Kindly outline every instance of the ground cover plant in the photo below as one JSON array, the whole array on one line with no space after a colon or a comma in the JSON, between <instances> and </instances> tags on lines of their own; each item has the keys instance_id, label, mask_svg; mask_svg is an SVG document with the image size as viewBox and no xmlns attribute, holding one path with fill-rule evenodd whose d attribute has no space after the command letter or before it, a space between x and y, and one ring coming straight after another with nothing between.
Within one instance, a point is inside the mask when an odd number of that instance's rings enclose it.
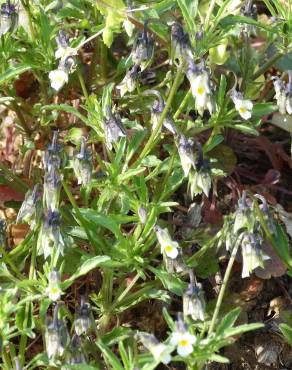
<instances>
[{"instance_id":1,"label":"ground cover plant","mask_svg":"<svg viewBox=\"0 0 292 370\"><path fill-rule=\"evenodd\" d=\"M288 369L292 367L292 317L291 313L292 159L292 0L171 0L151 1L97 0L1 1L0 32L0 111L1 118L0 161L0 335L1 369L78 369L82 370L105 369Z\"/></svg>"}]
</instances>

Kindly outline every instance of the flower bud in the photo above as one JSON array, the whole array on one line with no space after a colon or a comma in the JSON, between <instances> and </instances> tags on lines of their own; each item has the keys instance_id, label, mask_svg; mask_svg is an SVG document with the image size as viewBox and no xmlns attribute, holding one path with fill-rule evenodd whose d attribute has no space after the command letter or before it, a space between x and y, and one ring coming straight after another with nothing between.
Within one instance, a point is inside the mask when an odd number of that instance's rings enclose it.
<instances>
[{"instance_id":1,"label":"flower bud","mask_svg":"<svg viewBox=\"0 0 292 370\"><path fill-rule=\"evenodd\" d=\"M23 221L27 223L32 223L31 228L33 228L35 221L35 220L38 215L40 208L40 202L41 188L40 184L36 184L32 192L30 190L26 193L25 198L25 199L22 204L17 216L16 223L22 222Z\"/></svg>"},{"instance_id":2,"label":"flower bud","mask_svg":"<svg viewBox=\"0 0 292 370\"><path fill-rule=\"evenodd\" d=\"M145 70L152 61L153 56L154 52L154 45L153 41L148 32L147 27L148 23L147 20L144 24L144 28L143 32L138 33L134 43L132 53L131 53L134 64L139 65L141 69L141 71Z\"/></svg>"},{"instance_id":3,"label":"flower bud","mask_svg":"<svg viewBox=\"0 0 292 370\"><path fill-rule=\"evenodd\" d=\"M106 144L109 150L113 149L112 148L112 143L117 143L119 139L119 137L125 137L126 135L126 131L122 123L120 116L117 114L113 114L109 107L107 107L107 117L104 121L104 125L105 133Z\"/></svg>"},{"instance_id":4,"label":"flower bud","mask_svg":"<svg viewBox=\"0 0 292 370\"><path fill-rule=\"evenodd\" d=\"M86 303L82 297L80 307L76 310L74 324L75 331L78 336L85 334L91 329L94 322L91 312L89 303Z\"/></svg>"},{"instance_id":5,"label":"flower bud","mask_svg":"<svg viewBox=\"0 0 292 370\"><path fill-rule=\"evenodd\" d=\"M191 282L188 286L187 290L184 292L183 297L183 310L184 316L186 316L190 315L193 319L194 320L199 320L204 321L205 317L205 308L206 304L205 303L204 294L202 289L202 285L199 283L195 284Z\"/></svg>"},{"instance_id":6,"label":"flower bud","mask_svg":"<svg viewBox=\"0 0 292 370\"><path fill-rule=\"evenodd\" d=\"M139 339L146 348L150 351L154 358L156 362L161 362L164 364L168 364L171 360L171 356L170 354L173 348L169 347L163 343L160 343L155 336L147 333L138 333L138 337Z\"/></svg>"},{"instance_id":7,"label":"flower bud","mask_svg":"<svg viewBox=\"0 0 292 370\"><path fill-rule=\"evenodd\" d=\"M47 320L46 328L45 333L45 337L46 349L49 360L54 360L63 356L64 353L69 341L69 335L66 327L63 321L58 319L58 305L56 305L54 310L54 314L53 319L49 318Z\"/></svg>"}]
</instances>

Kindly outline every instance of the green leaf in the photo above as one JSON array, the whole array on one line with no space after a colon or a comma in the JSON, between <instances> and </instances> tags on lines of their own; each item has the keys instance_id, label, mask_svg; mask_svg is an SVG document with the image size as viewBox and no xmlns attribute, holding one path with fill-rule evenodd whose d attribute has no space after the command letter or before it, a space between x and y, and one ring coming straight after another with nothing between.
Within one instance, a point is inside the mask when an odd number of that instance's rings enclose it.
<instances>
[{"instance_id":1,"label":"green leaf","mask_svg":"<svg viewBox=\"0 0 292 370\"><path fill-rule=\"evenodd\" d=\"M96 230L96 225L101 226L109 230L115 235L117 239L123 238L123 236L120 230L118 223L114 221L112 217L111 216L107 216L96 211L92 209L80 209L80 211L83 217L91 223L93 227L92 228Z\"/></svg>"},{"instance_id":2,"label":"green leaf","mask_svg":"<svg viewBox=\"0 0 292 370\"><path fill-rule=\"evenodd\" d=\"M220 363L230 363L229 359L220 355L214 354L212 354L208 359L208 360L213 361Z\"/></svg>"},{"instance_id":3,"label":"green leaf","mask_svg":"<svg viewBox=\"0 0 292 370\"><path fill-rule=\"evenodd\" d=\"M279 325L279 327L286 340L291 347L292 345L292 327L284 323L283 323Z\"/></svg>"},{"instance_id":4,"label":"green leaf","mask_svg":"<svg viewBox=\"0 0 292 370\"><path fill-rule=\"evenodd\" d=\"M261 118L265 115L278 111L279 109L277 105L272 103L258 103L253 105L252 116L256 118Z\"/></svg>"},{"instance_id":5,"label":"green leaf","mask_svg":"<svg viewBox=\"0 0 292 370\"><path fill-rule=\"evenodd\" d=\"M75 370L100 370L100 368L98 367L93 366L85 364L68 365L66 363L66 369Z\"/></svg>"},{"instance_id":6,"label":"green leaf","mask_svg":"<svg viewBox=\"0 0 292 370\"><path fill-rule=\"evenodd\" d=\"M75 128L71 128L67 134L65 135L64 140L66 142L70 141L74 143L76 145L80 144L81 140L81 139L83 136L83 130L81 128L77 128L73 127Z\"/></svg>"},{"instance_id":7,"label":"green leaf","mask_svg":"<svg viewBox=\"0 0 292 370\"><path fill-rule=\"evenodd\" d=\"M42 107L42 110L51 110L62 111L73 114L86 124L86 125L91 126L91 125L88 119L83 115L75 108L67 104L52 104L50 105L46 105Z\"/></svg>"},{"instance_id":8,"label":"green leaf","mask_svg":"<svg viewBox=\"0 0 292 370\"><path fill-rule=\"evenodd\" d=\"M99 340L99 341L96 342L97 346L98 346L102 353L110 363L113 369L114 370L124 370L123 366L122 365L117 357L103 342Z\"/></svg>"},{"instance_id":9,"label":"green leaf","mask_svg":"<svg viewBox=\"0 0 292 370\"><path fill-rule=\"evenodd\" d=\"M197 14L198 8L198 0L177 0L177 2L181 10L183 16L187 24L189 31L190 32L194 32L196 29L195 19Z\"/></svg>"},{"instance_id":10,"label":"green leaf","mask_svg":"<svg viewBox=\"0 0 292 370\"><path fill-rule=\"evenodd\" d=\"M257 130L251 126L250 126L246 124L236 124L233 126L229 126L240 131L247 134L252 135L258 136L259 134Z\"/></svg>"},{"instance_id":11,"label":"green leaf","mask_svg":"<svg viewBox=\"0 0 292 370\"><path fill-rule=\"evenodd\" d=\"M187 284L174 275L170 275L168 272L153 268L153 267L149 266L148 268L157 276L162 283L164 287L173 293L179 296L182 296L184 291L187 287Z\"/></svg>"},{"instance_id":12,"label":"green leaf","mask_svg":"<svg viewBox=\"0 0 292 370\"><path fill-rule=\"evenodd\" d=\"M75 280L81 276L85 275L90 271L98 267L103 265L107 262L111 260L110 257L106 256L96 256L91 258L90 258L83 262L81 266L77 268L75 273L68 279L64 281L62 285L62 289L66 290Z\"/></svg>"},{"instance_id":13,"label":"green leaf","mask_svg":"<svg viewBox=\"0 0 292 370\"><path fill-rule=\"evenodd\" d=\"M290 250L289 243L287 236L283 230L283 229L279 224L275 224L277 232L275 238L274 236L275 241L272 241L272 245L281 259L285 262L287 266L291 268L292 266L292 258L290 254Z\"/></svg>"},{"instance_id":14,"label":"green leaf","mask_svg":"<svg viewBox=\"0 0 292 370\"><path fill-rule=\"evenodd\" d=\"M166 308L164 306L162 312L164 318L168 325L171 330L173 331L175 327L175 324L173 320L169 314Z\"/></svg>"},{"instance_id":15,"label":"green leaf","mask_svg":"<svg viewBox=\"0 0 292 370\"><path fill-rule=\"evenodd\" d=\"M241 325L237 327L228 329L225 331L224 336L225 338L238 335L250 331L262 328L264 327L264 324L260 323L254 323L250 324L247 324Z\"/></svg>"},{"instance_id":16,"label":"green leaf","mask_svg":"<svg viewBox=\"0 0 292 370\"><path fill-rule=\"evenodd\" d=\"M224 137L221 135L216 135L214 136L210 136L210 137L206 143L204 144L203 151L205 153L207 153L213 149L218 145L224 141Z\"/></svg>"},{"instance_id":17,"label":"green leaf","mask_svg":"<svg viewBox=\"0 0 292 370\"><path fill-rule=\"evenodd\" d=\"M237 307L231 311L225 316L223 318L218 326L216 330L216 333L219 335L223 335L226 329L228 329L233 326L235 322L240 314L241 310L239 307Z\"/></svg>"},{"instance_id":18,"label":"green leaf","mask_svg":"<svg viewBox=\"0 0 292 370\"><path fill-rule=\"evenodd\" d=\"M226 91L227 83L226 78L224 74L222 74L220 79L220 83L218 92L218 96L217 100L219 108L221 108L224 102L226 95Z\"/></svg>"},{"instance_id":19,"label":"green leaf","mask_svg":"<svg viewBox=\"0 0 292 370\"><path fill-rule=\"evenodd\" d=\"M114 33L120 32L120 24L124 21L125 17L125 6L123 0L108 0L105 2L97 2L96 6L99 11L105 16L105 27L103 33L103 40L105 44L109 49L113 41L113 37Z\"/></svg>"},{"instance_id":20,"label":"green leaf","mask_svg":"<svg viewBox=\"0 0 292 370\"><path fill-rule=\"evenodd\" d=\"M12 79L25 72L31 69L32 69L32 65L28 64L17 64L19 65L9 67L5 72L0 75L0 85L6 83L10 82Z\"/></svg>"}]
</instances>

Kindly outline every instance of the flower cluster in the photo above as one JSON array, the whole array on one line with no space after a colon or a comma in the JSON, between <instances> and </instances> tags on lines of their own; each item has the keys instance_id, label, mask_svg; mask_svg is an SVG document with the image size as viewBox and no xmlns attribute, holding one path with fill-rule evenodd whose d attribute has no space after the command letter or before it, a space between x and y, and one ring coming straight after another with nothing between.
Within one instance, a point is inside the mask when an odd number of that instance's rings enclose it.
<instances>
[{"instance_id":1,"label":"flower cluster","mask_svg":"<svg viewBox=\"0 0 292 370\"><path fill-rule=\"evenodd\" d=\"M262 229L255 210L255 200L250 199L244 191L238 202L238 208L234 216L234 222L228 225L229 231L226 237L226 249L229 250L233 248L235 242L241 242L242 259L243 263L242 278L249 277L253 270L254 270L258 267L264 268L264 261L270 258L263 251L261 247L263 242ZM275 233L275 227L267 206L265 198L261 196L257 197L261 199L262 203L259 208L265 218L271 233Z\"/></svg>"},{"instance_id":2,"label":"flower cluster","mask_svg":"<svg viewBox=\"0 0 292 370\"><path fill-rule=\"evenodd\" d=\"M60 361L65 364L62 368L66 369L66 365L82 364L86 364L87 360L83 348L83 337L81 336L88 334L90 330L94 328L94 321L89 304L82 299L80 306L76 310L74 323L73 323L75 330L75 334L70 338L66 325L66 323L58 318L59 308L59 304L55 305L53 318L52 320L49 316L46 321L45 335L46 349L49 360L51 364L60 364Z\"/></svg>"}]
</instances>

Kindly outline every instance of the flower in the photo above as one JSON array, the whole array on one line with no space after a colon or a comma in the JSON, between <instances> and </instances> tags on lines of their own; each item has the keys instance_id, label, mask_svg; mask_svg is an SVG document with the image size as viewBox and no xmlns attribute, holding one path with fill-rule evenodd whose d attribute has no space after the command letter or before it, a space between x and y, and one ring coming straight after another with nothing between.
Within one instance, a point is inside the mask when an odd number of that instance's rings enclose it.
<instances>
[{"instance_id":1,"label":"flower","mask_svg":"<svg viewBox=\"0 0 292 370\"><path fill-rule=\"evenodd\" d=\"M31 224L31 228L33 228L35 223L35 220L39 212L40 208L40 184L36 184L32 192L30 190L26 193L25 198L18 213L16 221L17 223L23 221Z\"/></svg>"},{"instance_id":2,"label":"flower","mask_svg":"<svg viewBox=\"0 0 292 370\"><path fill-rule=\"evenodd\" d=\"M67 329L63 321L58 319L58 305L56 305L54 309L54 314L53 319L47 318L46 322L45 337L46 349L49 360L57 358L62 357L64 353L69 341L69 337Z\"/></svg>"},{"instance_id":3,"label":"flower","mask_svg":"<svg viewBox=\"0 0 292 370\"><path fill-rule=\"evenodd\" d=\"M85 302L83 298L82 297L80 307L76 310L75 315L74 326L76 334L79 336L84 333L86 334L91 327L92 327L93 321L89 303Z\"/></svg>"},{"instance_id":4,"label":"flower","mask_svg":"<svg viewBox=\"0 0 292 370\"><path fill-rule=\"evenodd\" d=\"M144 224L146 223L147 217L147 211L144 205L140 205L138 209L138 215L141 223Z\"/></svg>"},{"instance_id":5,"label":"flower","mask_svg":"<svg viewBox=\"0 0 292 370\"><path fill-rule=\"evenodd\" d=\"M50 172L46 173L44 179L44 203L46 207L51 209L53 211L57 210L59 205L59 201L61 188L61 177L58 170L55 165L51 168Z\"/></svg>"},{"instance_id":6,"label":"flower","mask_svg":"<svg viewBox=\"0 0 292 370\"><path fill-rule=\"evenodd\" d=\"M199 320L204 321L205 317L205 306L206 306L204 298L204 294L202 289L202 285L199 283L195 284L191 282L188 286L187 290L184 292L183 297L183 310L184 316L188 316L189 315L195 320Z\"/></svg>"},{"instance_id":7,"label":"flower","mask_svg":"<svg viewBox=\"0 0 292 370\"><path fill-rule=\"evenodd\" d=\"M85 355L82 347L82 343L80 338L78 335L74 334L71 341L71 346L69 346L69 350L67 351L66 352L66 363L69 365L81 364L85 364L87 363ZM64 366L62 366L61 370L68 370L68 367Z\"/></svg>"},{"instance_id":8,"label":"flower","mask_svg":"<svg viewBox=\"0 0 292 370\"><path fill-rule=\"evenodd\" d=\"M47 256L50 256L52 252L52 248L57 248L59 252L63 255L64 251L64 242L61 234L60 227L60 215L57 210L53 211L49 207L47 214L43 223L40 230L37 243L37 249L39 254L43 253L46 260Z\"/></svg>"},{"instance_id":9,"label":"flower","mask_svg":"<svg viewBox=\"0 0 292 370\"><path fill-rule=\"evenodd\" d=\"M261 249L262 239L259 234L252 234L247 232L243 234L241 246L243 262L242 274L242 278L249 277L251 272L255 269L260 266L260 267L264 268L264 261L271 258L269 256L265 255Z\"/></svg>"},{"instance_id":10,"label":"flower","mask_svg":"<svg viewBox=\"0 0 292 370\"><path fill-rule=\"evenodd\" d=\"M78 181L78 184L86 185L91 182L92 170L92 165L90 159L90 154L88 150L86 150L86 142L85 138L82 138L81 142L80 151L73 160L73 169Z\"/></svg>"},{"instance_id":11,"label":"flower","mask_svg":"<svg viewBox=\"0 0 292 370\"><path fill-rule=\"evenodd\" d=\"M211 87L210 77L208 72L203 64L195 65L190 59L186 75L190 83L192 91L192 94L195 99L196 108L198 112L202 117L205 109L207 108L211 115L215 110L215 105L214 101L213 94Z\"/></svg>"},{"instance_id":12,"label":"flower","mask_svg":"<svg viewBox=\"0 0 292 370\"><path fill-rule=\"evenodd\" d=\"M195 169L195 160L193 151L193 147L194 143L191 139L188 139L182 134L181 133L178 145L178 151L180 158L185 177L187 177L192 167Z\"/></svg>"},{"instance_id":13,"label":"flower","mask_svg":"<svg viewBox=\"0 0 292 370\"><path fill-rule=\"evenodd\" d=\"M147 333L138 333L138 337L144 346L150 351L154 358L156 362L161 362L164 364L168 364L171 360L171 356L170 354L172 350L172 348L164 344L165 343L160 343L155 336Z\"/></svg>"},{"instance_id":14,"label":"flower","mask_svg":"<svg viewBox=\"0 0 292 370\"><path fill-rule=\"evenodd\" d=\"M69 80L68 74L65 70L61 69L57 69L52 71L49 73L49 78L51 81L51 87L58 92L67 82L68 84L68 78Z\"/></svg>"},{"instance_id":15,"label":"flower","mask_svg":"<svg viewBox=\"0 0 292 370\"><path fill-rule=\"evenodd\" d=\"M55 58L58 59L65 60L69 57L71 57L77 55L77 50L68 46L69 44L69 39L66 33L62 30L60 30L58 35L56 39L57 45L58 43L58 48L55 53Z\"/></svg>"},{"instance_id":16,"label":"flower","mask_svg":"<svg viewBox=\"0 0 292 370\"><path fill-rule=\"evenodd\" d=\"M291 115L292 113L292 70L287 70L288 78L289 79L287 84L283 82L278 76L272 77L275 91L275 99L277 100L277 104L279 108L280 113L283 114L289 113L287 114Z\"/></svg>"},{"instance_id":17,"label":"flower","mask_svg":"<svg viewBox=\"0 0 292 370\"><path fill-rule=\"evenodd\" d=\"M124 137L126 136L126 132L121 120L120 116L117 114L113 114L109 107L107 107L107 116L108 116L104 121L106 144L109 150L113 149L112 148L112 143L114 143L118 142L119 137Z\"/></svg>"},{"instance_id":18,"label":"flower","mask_svg":"<svg viewBox=\"0 0 292 370\"><path fill-rule=\"evenodd\" d=\"M8 32L12 32L17 27L17 23L18 15L15 7L10 1L6 0L6 2L1 4L0 15L1 15L0 24L0 37Z\"/></svg>"},{"instance_id":19,"label":"flower","mask_svg":"<svg viewBox=\"0 0 292 370\"><path fill-rule=\"evenodd\" d=\"M234 90L231 94L231 99L233 100L235 107L235 108L239 113L241 117L245 120L247 120L251 118L252 114L253 105L252 101L245 99L243 99L243 97L241 93Z\"/></svg>"},{"instance_id":20,"label":"flower","mask_svg":"<svg viewBox=\"0 0 292 370\"><path fill-rule=\"evenodd\" d=\"M122 98L127 92L132 92L136 89L138 77L139 77L140 67L137 65L133 65L126 74L124 78L121 82L116 88L120 90L120 94Z\"/></svg>"},{"instance_id":21,"label":"flower","mask_svg":"<svg viewBox=\"0 0 292 370\"><path fill-rule=\"evenodd\" d=\"M161 252L166 254L166 256L172 259L174 259L178 256L179 252L179 244L171 239L167 229L163 229L156 225L154 228L159 243L161 247Z\"/></svg>"},{"instance_id":22,"label":"flower","mask_svg":"<svg viewBox=\"0 0 292 370\"><path fill-rule=\"evenodd\" d=\"M180 316L178 320L176 323L176 330L172 333L170 342L172 346L173 345L176 346L178 354L183 357L187 357L189 354L193 352L193 344L195 344L197 340L195 335L192 334L188 332L186 326L182 320Z\"/></svg>"},{"instance_id":23,"label":"flower","mask_svg":"<svg viewBox=\"0 0 292 370\"><path fill-rule=\"evenodd\" d=\"M154 52L154 44L152 39L149 35L148 33L147 26L148 23L149 22L145 21L144 26L144 28L143 32L139 32L135 40L131 54L132 55L132 59L135 65L139 65L141 69L141 71L145 70L152 61L153 56Z\"/></svg>"},{"instance_id":24,"label":"flower","mask_svg":"<svg viewBox=\"0 0 292 370\"><path fill-rule=\"evenodd\" d=\"M48 286L46 290L46 293L48 296L52 301L56 301L59 300L62 294L61 285L61 277L59 272L55 269L54 269L49 273L48 278Z\"/></svg>"},{"instance_id":25,"label":"flower","mask_svg":"<svg viewBox=\"0 0 292 370\"><path fill-rule=\"evenodd\" d=\"M171 60L173 61L177 59L181 61L185 61L187 58L191 58L193 57L192 53L189 38L189 34L185 33L182 27L179 23L176 22L172 25L171 30Z\"/></svg>"}]
</instances>

